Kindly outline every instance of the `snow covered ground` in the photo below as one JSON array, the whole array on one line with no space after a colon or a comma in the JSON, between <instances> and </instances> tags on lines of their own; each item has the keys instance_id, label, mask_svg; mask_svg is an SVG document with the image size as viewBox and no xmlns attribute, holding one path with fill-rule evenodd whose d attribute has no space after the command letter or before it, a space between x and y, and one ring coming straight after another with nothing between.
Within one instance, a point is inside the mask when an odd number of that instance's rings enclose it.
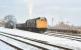
<instances>
[{"instance_id":1,"label":"snow covered ground","mask_svg":"<svg viewBox=\"0 0 81 50\"><path fill-rule=\"evenodd\" d=\"M40 34L31 32L25 31L14 29L9 29L1 27L0 30L0 31L5 32L7 33L16 35L26 37L33 39L41 40L42 41L46 41L47 43L59 46L72 49L75 50L81 50L81 42L73 40L63 38L51 36Z\"/></svg>"},{"instance_id":2,"label":"snow covered ground","mask_svg":"<svg viewBox=\"0 0 81 50\"><path fill-rule=\"evenodd\" d=\"M3 42L1 40L0 43L0 50L16 50L14 48L9 46Z\"/></svg>"},{"instance_id":3,"label":"snow covered ground","mask_svg":"<svg viewBox=\"0 0 81 50\"><path fill-rule=\"evenodd\" d=\"M0 40L1 39L13 45L18 47L19 48L23 49L24 50L42 50L38 48L33 46L29 45L26 44L15 40L4 36L0 36ZM17 50L12 47L9 47L9 46L1 42L0 43L0 48L1 46L0 50ZM2 47L3 47L3 48L2 49Z\"/></svg>"}]
</instances>

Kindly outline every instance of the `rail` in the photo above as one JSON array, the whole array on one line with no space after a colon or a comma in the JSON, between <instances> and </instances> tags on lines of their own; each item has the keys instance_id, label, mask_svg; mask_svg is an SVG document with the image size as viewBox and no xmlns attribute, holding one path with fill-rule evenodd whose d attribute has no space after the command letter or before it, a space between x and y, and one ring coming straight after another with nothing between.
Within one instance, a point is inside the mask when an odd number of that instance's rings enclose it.
<instances>
[{"instance_id":1,"label":"rail","mask_svg":"<svg viewBox=\"0 0 81 50\"><path fill-rule=\"evenodd\" d=\"M22 49L11 44L7 42L5 42L5 41L0 39L1 42L3 42L8 45L12 47L17 50L22 50Z\"/></svg>"},{"instance_id":2,"label":"rail","mask_svg":"<svg viewBox=\"0 0 81 50\"><path fill-rule=\"evenodd\" d=\"M11 39L11 37L15 39L19 39L18 40L28 43L27 42L29 43L30 41L30 44L34 44L34 45L39 46L43 48L45 48L49 50L52 48L53 50L54 48L55 47L60 49L69 50L81 50L81 46L80 48L81 44L81 42L73 40L63 38L51 36L41 34L30 32L24 31L13 29L0 28L0 33L1 31L0 35L2 32L2 35L9 36ZM16 36L16 37L15 38L15 36ZM33 42L34 43L32 43L32 42ZM68 45L68 43L69 43L69 44Z\"/></svg>"},{"instance_id":3,"label":"rail","mask_svg":"<svg viewBox=\"0 0 81 50\"><path fill-rule=\"evenodd\" d=\"M52 44L49 44L45 42L44 41L36 40L36 39L23 38L25 37L17 36L17 35L12 35L13 34L3 33L2 31L0 35L5 36L12 39L14 39L18 41L20 41L26 44L28 44L33 46L42 49L42 50L50 50L54 48L55 49L56 48L56 49L58 48L63 50L72 50L67 48L64 48L59 46L53 45ZM30 42L33 41L33 44ZM27 40L29 40L29 42ZM36 45L38 43L38 45ZM47 46L46 48L45 46ZM22 40L22 39L24 39ZM26 39L26 40L25 40ZM42 45L42 46L41 46ZM48 48L49 47L49 48Z\"/></svg>"},{"instance_id":4,"label":"rail","mask_svg":"<svg viewBox=\"0 0 81 50\"><path fill-rule=\"evenodd\" d=\"M73 40L80 41L81 43L81 37L79 36L67 35L68 34L58 33L44 33L45 35L54 36L58 37L65 38Z\"/></svg>"}]
</instances>

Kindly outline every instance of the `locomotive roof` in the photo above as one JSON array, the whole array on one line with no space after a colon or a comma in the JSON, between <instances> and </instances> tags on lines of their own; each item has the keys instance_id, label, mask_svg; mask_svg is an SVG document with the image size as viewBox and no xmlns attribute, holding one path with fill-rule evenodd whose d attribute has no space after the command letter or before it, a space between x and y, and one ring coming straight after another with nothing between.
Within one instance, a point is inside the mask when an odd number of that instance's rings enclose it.
<instances>
[{"instance_id":1,"label":"locomotive roof","mask_svg":"<svg viewBox=\"0 0 81 50\"><path fill-rule=\"evenodd\" d=\"M37 17L39 18L35 18L26 20L26 23L28 21L40 19L45 19L46 21L46 18L44 17Z\"/></svg>"},{"instance_id":2,"label":"locomotive roof","mask_svg":"<svg viewBox=\"0 0 81 50\"><path fill-rule=\"evenodd\" d=\"M39 19L47 19L44 17L36 17L38 18L29 19L27 20Z\"/></svg>"}]
</instances>

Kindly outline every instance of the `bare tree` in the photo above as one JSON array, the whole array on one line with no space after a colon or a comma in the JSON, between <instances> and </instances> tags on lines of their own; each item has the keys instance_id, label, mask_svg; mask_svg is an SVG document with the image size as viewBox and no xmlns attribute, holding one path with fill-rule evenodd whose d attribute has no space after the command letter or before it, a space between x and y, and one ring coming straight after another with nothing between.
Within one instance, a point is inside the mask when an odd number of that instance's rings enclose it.
<instances>
[{"instance_id":1,"label":"bare tree","mask_svg":"<svg viewBox=\"0 0 81 50\"><path fill-rule=\"evenodd\" d=\"M16 28L16 20L15 16L11 15L8 15L4 17L5 23L6 21L5 26L7 28Z\"/></svg>"}]
</instances>

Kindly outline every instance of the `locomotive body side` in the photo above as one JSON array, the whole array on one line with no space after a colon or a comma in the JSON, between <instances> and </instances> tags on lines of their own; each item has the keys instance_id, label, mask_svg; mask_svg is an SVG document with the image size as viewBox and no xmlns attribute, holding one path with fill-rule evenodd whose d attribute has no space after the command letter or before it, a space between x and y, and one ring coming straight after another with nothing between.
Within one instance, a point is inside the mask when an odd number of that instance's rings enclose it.
<instances>
[{"instance_id":1,"label":"locomotive body side","mask_svg":"<svg viewBox=\"0 0 81 50\"><path fill-rule=\"evenodd\" d=\"M36 19L30 19L28 20L27 20L25 24L26 25L25 29L26 27L26 30L31 31L35 31L36 25Z\"/></svg>"}]
</instances>

